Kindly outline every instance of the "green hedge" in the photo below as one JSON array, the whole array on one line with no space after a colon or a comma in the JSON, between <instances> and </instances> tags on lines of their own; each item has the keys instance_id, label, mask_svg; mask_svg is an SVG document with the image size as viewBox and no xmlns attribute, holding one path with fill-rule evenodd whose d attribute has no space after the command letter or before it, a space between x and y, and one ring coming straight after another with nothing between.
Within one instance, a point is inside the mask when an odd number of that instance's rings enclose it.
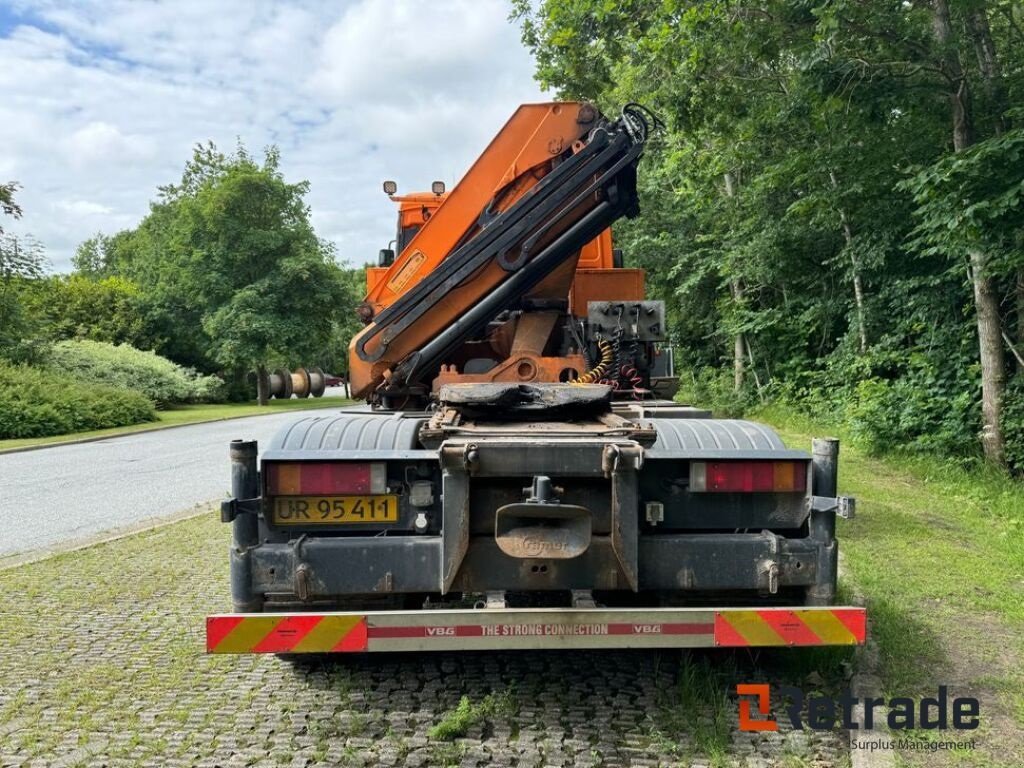
<instances>
[{"instance_id":1,"label":"green hedge","mask_svg":"<svg viewBox=\"0 0 1024 768\"><path fill-rule=\"evenodd\" d=\"M831 426L846 433L868 452L877 455L892 453L933 455L947 458L962 464L982 459L977 437L981 428L980 381L972 380L969 388L962 388L963 376L918 366L891 380L869 375L859 379L852 375L844 382L842 377L819 371L806 374L802 386L774 385L766 391L766 401L787 406L810 417L820 425ZM706 368L681 371L678 401L713 409L715 417L738 417L757 407L758 399L750 384L738 393L734 390L731 370ZM1009 381L1003 403L1002 423L1006 445L1006 464L1013 474L1024 477L1024 376L1017 375Z\"/></svg>"},{"instance_id":2,"label":"green hedge","mask_svg":"<svg viewBox=\"0 0 1024 768\"><path fill-rule=\"evenodd\" d=\"M107 386L80 382L71 377L57 374L42 369L21 365L17 366L0 360L0 439L42 437L128 425L155 420L156 416L152 402L144 395Z\"/></svg>"},{"instance_id":3,"label":"green hedge","mask_svg":"<svg viewBox=\"0 0 1024 768\"><path fill-rule=\"evenodd\" d=\"M78 381L104 384L141 393L160 407L171 404L194 402L216 402L224 399L224 385L217 377L200 375L152 352L142 351L128 345L119 345L87 340L68 340L54 344L47 358L47 366Z\"/></svg>"}]
</instances>

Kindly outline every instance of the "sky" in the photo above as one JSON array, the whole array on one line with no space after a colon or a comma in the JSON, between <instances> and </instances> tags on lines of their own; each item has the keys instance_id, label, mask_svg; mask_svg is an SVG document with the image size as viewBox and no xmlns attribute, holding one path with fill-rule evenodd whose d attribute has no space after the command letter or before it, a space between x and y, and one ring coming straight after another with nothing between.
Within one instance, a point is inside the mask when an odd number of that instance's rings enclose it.
<instances>
[{"instance_id":1,"label":"sky","mask_svg":"<svg viewBox=\"0 0 1024 768\"><path fill-rule=\"evenodd\" d=\"M310 180L308 199L317 233L336 244L338 262L357 266L372 260L394 235L395 208L380 189L383 179L396 179L400 192L427 190L434 179L453 185L520 103L549 100L533 80L533 64L510 20L508 0L348 0L344 2L266 2L209 0L66 2L0 0L0 181L18 180L23 219L3 222L7 232L33 236L44 245L53 271L68 271L77 244L99 231L108 234L137 225L160 185L178 181L194 144L211 140L222 150L232 150L240 139L257 156L269 144L278 145L287 181Z\"/></svg>"}]
</instances>

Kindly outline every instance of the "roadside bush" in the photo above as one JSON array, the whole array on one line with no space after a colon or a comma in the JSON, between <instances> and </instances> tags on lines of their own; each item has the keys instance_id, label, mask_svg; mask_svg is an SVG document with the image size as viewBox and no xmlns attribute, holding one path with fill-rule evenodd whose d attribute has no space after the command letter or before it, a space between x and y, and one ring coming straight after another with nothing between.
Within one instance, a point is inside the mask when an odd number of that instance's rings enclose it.
<instances>
[{"instance_id":1,"label":"roadside bush","mask_svg":"<svg viewBox=\"0 0 1024 768\"><path fill-rule=\"evenodd\" d=\"M0 439L43 437L97 429L123 426L154 420L156 416L152 402L142 394L97 384L82 383L69 376L60 375L47 370L0 361Z\"/></svg>"},{"instance_id":2,"label":"roadside bush","mask_svg":"<svg viewBox=\"0 0 1024 768\"><path fill-rule=\"evenodd\" d=\"M731 370L703 367L685 370L680 373L680 388L675 400L699 408L710 409L715 417L724 418L738 418L757 403L758 399L752 387L745 387L737 391L734 387L733 375Z\"/></svg>"},{"instance_id":3,"label":"roadside bush","mask_svg":"<svg viewBox=\"0 0 1024 768\"><path fill-rule=\"evenodd\" d=\"M1006 454L1007 464L1014 473L1024 476L1024 376L1018 374L1010 381L1003 402L1003 425L1006 444Z\"/></svg>"},{"instance_id":4,"label":"roadside bush","mask_svg":"<svg viewBox=\"0 0 1024 768\"><path fill-rule=\"evenodd\" d=\"M85 340L68 340L54 344L46 362L50 368L80 381L103 384L142 393L160 407L178 403L219 401L223 399L223 384L217 377L202 376L152 352L142 351L127 345L117 345Z\"/></svg>"},{"instance_id":5,"label":"roadside bush","mask_svg":"<svg viewBox=\"0 0 1024 768\"><path fill-rule=\"evenodd\" d=\"M964 392L954 396L943 397L912 380L906 378L893 381L872 379L859 382L854 390L846 412L848 426L856 439L872 453L899 451L964 457L973 451L974 443L970 438L978 429L972 392Z\"/></svg>"}]
</instances>

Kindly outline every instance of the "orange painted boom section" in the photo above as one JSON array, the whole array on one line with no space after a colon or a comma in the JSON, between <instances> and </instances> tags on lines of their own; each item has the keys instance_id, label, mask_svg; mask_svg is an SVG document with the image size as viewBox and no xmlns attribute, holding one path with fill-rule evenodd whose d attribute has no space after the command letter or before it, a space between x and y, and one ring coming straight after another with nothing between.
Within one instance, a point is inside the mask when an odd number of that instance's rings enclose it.
<instances>
[{"instance_id":1,"label":"orange painted boom section","mask_svg":"<svg viewBox=\"0 0 1024 768\"><path fill-rule=\"evenodd\" d=\"M577 265L577 282L582 272L585 274L593 271L613 269L613 248L610 228L582 248ZM366 291L368 295L373 294L378 285L389 271L388 267L366 267ZM617 293L615 297L627 300L643 300L643 278L641 273L640 282L641 287L639 293L634 296L635 291L620 297ZM580 310L577 314L586 316L586 305L585 300L580 306ZM589 300L602 300L604 296L595 296ZM610 281L614 282L614 275L609 275ZM575 288L573 297L577 296Z\"/></svg>"},{"instance_id":2,"label":"orange painted boom section","mask_svg":"<svg viewBox=\"0 0 1024 768\"><path fill-rule=\"evenodd\" d=\"M369 291L363 306L369 316L376 316L440 265L445 258L481 228L481 212L503 212L530 191L553 167L553 162L587 135L599 117L592 106L577 102L562 102L520 106L462 179L434 211L391 266L368 276ZM375 327L371 324L350 344L350 371L354 397L366 396L387 377L390 366L418 349L466 312L478 299L480 287L499 283L504 274L499 265L492 263L483 267L471 285L458 285L426 315L389 344L387 356L374 363L364 362L356 352L356 344ZM597 238L586 264L611 262L610 235ZM376 342L370 338L367 348L372 352Z\"/></svg>"},{"instance_id":3,"label":"orange painted boom section","mask_svg":"<svg viewBox=\"0 0 1024 768\"><path fill-rule=\"evenodd\" d=\"M560 154L590 130L592 122L578 123L579 110L592 108L576 102L521 105L472 166L394 262L366 298L376 314L414 286L446 257L464 237L477 229L479 214L494 200L502 211L517 200L547 172L552 158Z\"/></svg>"}]
</instances>

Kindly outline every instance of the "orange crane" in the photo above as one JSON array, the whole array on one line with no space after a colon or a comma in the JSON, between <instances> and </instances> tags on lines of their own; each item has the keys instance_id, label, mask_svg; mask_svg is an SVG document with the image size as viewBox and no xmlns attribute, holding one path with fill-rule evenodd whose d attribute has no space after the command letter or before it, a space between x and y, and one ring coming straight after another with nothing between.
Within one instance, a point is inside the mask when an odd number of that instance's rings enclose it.
<instances>
[{"instance_id":1,"label":"orange crane","mask_svg":"<svg viewBox=\"0 0 1024 768\"><path fill-rule=\"evenodd\" d=\"M629 301L643 300L643 271L614 268L609 222L620 216L636 214L635 170L648 126L641 111L629 112L616 131L588 104L572 102L521 106L449 195L412 195L396 199L400 204L399 253L391 264L368 274L368 294L359 311L368 325L350 345L350 367L354 396L374 399L420 397L446 383L461 381L555 382L585 375L582 350L562 355L543 354L559 321L558 302L566 302L569 313L586 318L588 302L606 297ZM530 309L486 333L491 349L478 343L468 350L463 343L482 331L496 314L524 303ZM462 365L471 353L499 364L469 378Z\"/></svg>"}]
</instances>

